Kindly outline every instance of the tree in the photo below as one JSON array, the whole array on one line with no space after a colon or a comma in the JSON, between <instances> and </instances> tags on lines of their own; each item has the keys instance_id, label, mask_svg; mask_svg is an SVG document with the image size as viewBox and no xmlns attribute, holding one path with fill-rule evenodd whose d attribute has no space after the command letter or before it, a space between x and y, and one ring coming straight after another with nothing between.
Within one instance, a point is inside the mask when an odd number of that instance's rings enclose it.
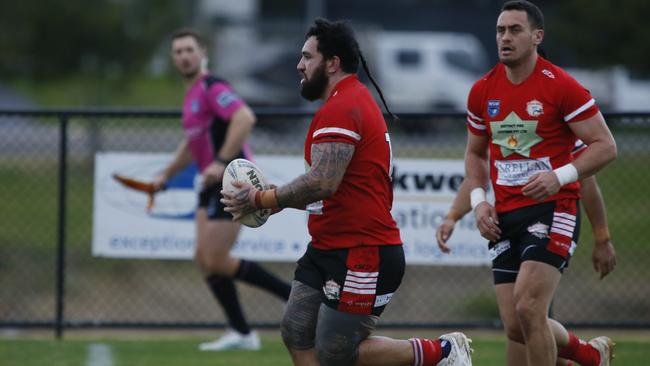
<instances>
[{"instance_id":1,"label":"tree","mask_svg":"<svg viewBox=\"0 0 650 366\"><path fill-rule=\"evenodd\" d=\"M172 0L55 0L42 1L25 0L21 1L3 1L0 7L0 55L0 78L25 78L36 80L59 78L77 74L123 78L141 70L163 38L190 18L194 1L184 2Z\"/></svg>"},{"instance_id":2,"label":"tree","mask_svg":"<svg viewBox=\"0 0 650 366\"><path fill-rule=\"evenodd\" d=\"M573 50L578 63L585 66L601 67L616 64L624 65L637 76L650 76L650 29L647 25L650 18L650 3L646 0L622 0L618 1L598 0L574 0L559 2L551 20L554 31L561 41Z\"/></svg>"}]
</instances>

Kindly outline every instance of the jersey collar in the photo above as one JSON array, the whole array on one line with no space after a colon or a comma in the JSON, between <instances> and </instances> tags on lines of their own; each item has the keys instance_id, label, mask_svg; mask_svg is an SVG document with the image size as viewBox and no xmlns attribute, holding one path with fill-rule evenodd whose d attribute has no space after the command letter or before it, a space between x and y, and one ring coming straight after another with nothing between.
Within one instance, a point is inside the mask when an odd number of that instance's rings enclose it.
<instances>
[{"instance_id":1,"label":"jersey collar","mask_svg":"<svg viewBox=\"0 0 650 366\"><path fill-rule=\"evenodd\" d=\"M358 80L358 78L356 74L350 74L339 81L332 90L329 95L328 100L338 93L340 91L345 89L359 81Z\"/></svg>"}]
</instances>

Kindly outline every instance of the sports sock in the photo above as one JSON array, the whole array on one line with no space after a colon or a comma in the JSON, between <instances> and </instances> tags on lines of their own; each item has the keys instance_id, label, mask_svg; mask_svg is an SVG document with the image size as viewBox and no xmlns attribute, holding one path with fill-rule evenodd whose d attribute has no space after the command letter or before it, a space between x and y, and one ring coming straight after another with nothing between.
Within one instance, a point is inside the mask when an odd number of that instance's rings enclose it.
<instances>
[{"instance_id":1,"label":"sports sock","mask_svg":"<svg viewBox=\"0 0 650 366\"><path fill-rule=\"evenodd\" d=\"M414 355L414 361L413 366L435 366L443 357L443 353L440 339L435 340L431 340L424 338L411 338L409 341L413 347ZM450 346L449 342L445 342Z\"/></svg>"},{"instance_id":2,"label":"sports sock","mask_svg":"<svg viewBox=\"0 0 650 366\"><path fill-rule=\"evenodd\" d=\"M206 280L213 294L221 305L227 318L229 324L233 329L242 334L250 334L250 328L244 317L238 297L237 291L232 280L232 279L213 274L207 277Z\"/></svg>"},{"instance_id":3,"label":"sports sock","mask_svg":"<svg viewBox=\"0 0 650 366\"><path fill-rule=\"evenodd\" d=\"M291 286L266 270L255 262L242 259L234 277L242 280L246 282L262 288L272 293L285 300L289 299L289 295L291 288Z\"/></svg>"},{"instance_id":4,"label":"sports sock","mask_svg":"<svg viewBox=\"0 0 650 366\"><path fill-rule=\"evenodd\" d=\"M598 366L600 363L600 353L593 346L575 336L572 332L568 332L569 336L569 342L563 349L559 351L558 356L567 359L574 361L583 366Z\"/></svg>"}]
</instances>

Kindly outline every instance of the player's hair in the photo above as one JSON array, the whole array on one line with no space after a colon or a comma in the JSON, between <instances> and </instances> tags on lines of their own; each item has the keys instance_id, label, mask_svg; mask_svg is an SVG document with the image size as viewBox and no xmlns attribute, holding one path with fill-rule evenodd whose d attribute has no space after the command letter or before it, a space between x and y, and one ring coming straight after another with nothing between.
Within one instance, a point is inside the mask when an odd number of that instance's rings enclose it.
<instances>
[{"instance_id":1,"label":"player's hair","mask_svg":"<svg viewBox=\"0 0 650 366\"><path fill-rule=\"evenodd\" d=\"M511 0L504 3L501 9L501 12L505 11L514 10L524 11L527 13L527 17L528 21L533 29L544 29L544 17L542 11L534 4L528 1L524 0Z\"/></svg>"},{"instance_id":2,"label":"player's hair","mask_svg":"<svg viewBox=\"0 0 650 366\"><path fill-rule=\"evenodd\" d=\"M194 38L198 44L199 46L203 47L207 46L206 45L205 41L201 34L193 29L189 28L182 28L177 30L173 33L171 37L171 41L173 41L179 38L190 37Z\"/></svg>"},{"instance_id":3,"label":"player's hair","mask_svg":"<svg viewBox=\"0 0 650 366\"><path fill-rule=\"evenodd\" d=\"M396 115L391 112L381 90L371 74L366 61L361 51L353 31L346 21L335 21L333 22L323 18L316 18L313 25L309 29L305 35L305 40L313 36L318 40L317 49L325 59L330 59L336 56L340 59L342 70L347 73L357 73L360 61L365 72L377 91L386 110L394 120L398 119Z\"/></svg>"}]
</instances>

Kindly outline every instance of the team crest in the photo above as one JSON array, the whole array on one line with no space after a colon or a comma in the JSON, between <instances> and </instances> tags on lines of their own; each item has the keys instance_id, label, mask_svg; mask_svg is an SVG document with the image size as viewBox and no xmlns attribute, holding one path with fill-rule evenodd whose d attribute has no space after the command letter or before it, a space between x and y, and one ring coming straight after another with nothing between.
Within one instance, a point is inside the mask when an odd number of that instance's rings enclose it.
<instances>
[{"instance_id":1,"label":"team crest","mask_svg":"<svg viewBox=\"0 0 650 366\"><path fill-rule=\"evenodd\" d=\"M537 117L543 114L543 106L541 102L537 100L530 100L526 105L526 110L529 115L533 117Z\"/></svg>"},{"instance_id":2,"label":"team crest","mask_svg":"<svg viewBox=\"0 0 650 366\"><path fill-rule=\"evenodd\" d=\"M487 109L489 117L494 117L498 115L500 111L500 100L488 100L488 109Z\"/></svg>"},{"instance_id":3,"label":"team crest","mask_svg":"<svg viewBox=\"0 0 650 366\"><path fill-rule=\"evenodd\" d=\"M549 226L544 224L540 222L537 222L527 228L527 231L534 236L540 239L544 239L549 237L548 233L549 231Z\"/></svg>"},{"instance_id":4,"label":"team crest","mask_svg":"<svg viewBox=\"0 0 650 366\"><path fill-rule=\"evenodd\" d=\"M323 291L325 295L326 298L330 300L336 300L340 299L340 285L339 285L332 279L331 279L327 281L323 287Z\"/></svg>"}]
</instances>

